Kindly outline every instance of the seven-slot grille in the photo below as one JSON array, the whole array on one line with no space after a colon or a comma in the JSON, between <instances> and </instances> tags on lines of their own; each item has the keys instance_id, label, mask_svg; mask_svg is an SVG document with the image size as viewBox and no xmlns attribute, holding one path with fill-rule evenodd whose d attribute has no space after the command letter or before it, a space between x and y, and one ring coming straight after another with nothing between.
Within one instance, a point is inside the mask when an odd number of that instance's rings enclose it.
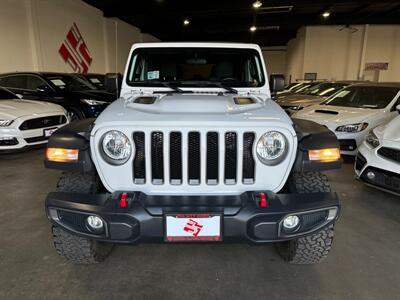
<instances>
[{"instance_id":1,"label":"seven-slot grille","mask_svg":"<svg viewBox=\"0 0 400 300\"><path fill-rule=\"evenodd\" d=\"M52 116L37 118L32 119L24 121L20 126L19 129L22 130L28 130L41 128L45 128L49 127L63 124L67 122L67 120L65 116L61 115L55 115L57 116Z\"/></svg>"},{"instance_id":2,"label":"seven-slot grille","mask_svg":"<svg viewBox=\"0 0 400 300\"><path fill-rule=\"evenodd\" d=\"M172 131L170 132L154 131L150 133L140 131L132 133L136 151L133 163L133 176L135 185L149 183L156 185L166 184L177 185L184 183L191 185L216 185L220 184L233 185L239 182L246 184L254 184L255 162L253 156L253 145L256 135L252 132L237 133L233 132L222 132L210 131L203 134L197 131L183 132ZM241 144L242 150L237 149Z\"/></svg>"}]
</instances>

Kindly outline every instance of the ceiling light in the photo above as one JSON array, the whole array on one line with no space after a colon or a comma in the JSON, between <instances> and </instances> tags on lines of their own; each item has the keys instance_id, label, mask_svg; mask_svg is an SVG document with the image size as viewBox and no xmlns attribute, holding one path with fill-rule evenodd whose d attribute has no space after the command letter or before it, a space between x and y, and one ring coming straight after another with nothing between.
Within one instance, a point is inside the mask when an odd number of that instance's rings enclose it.
<instances>
[{"instance_id":1,"label":"ceiling light","mask_svg":"<svg viewBox=\"0 0 400 300\"><path fill-rule=\"evenodd\" d=\"M261 1L257 1L253 3L253 7L256 8L256 9L261 7L262 6L262 2Z\"/></svg>"},{"instance_id":2,"label":"ceiling light","mask_svg":"<svg viewBox=\"0 0 400 300\"><path fill-rule=\"evenodd\" d=\"M261 7L262 6L262 2L260 1L256 1L252 4L253 8L257 9Z\"/></svg>"},{"instance_id":3,"label":"ceiling light","mask_svg":"<svg viewBox=\"0 0 400 300\"><path fill-rule=\"evenodd\" d=\"M184 19L183 24L185 26L189 25L190 24L190 20L188 19Z\"/></svg>"},{"instance_id":4,"label":"ceiling light","mask_svg":"<svg viewBox=\"0 0 400 300\"><path fill-rule=\"evenodd\" d=\"M330 12L327 11L323 13L322 16L322 17L327 18L330 16Z\"/></svg>"},{"instance_id":5,"label":"ceiling light","mask_svg":"<svg viewBox=\"0 0 400 300\"><path fill-rule=\"evenodd\" d=\"M250 29L251 32L255 32L257 29L257 27L255 26L251 26Z\"/></svg>"}]
</instances>

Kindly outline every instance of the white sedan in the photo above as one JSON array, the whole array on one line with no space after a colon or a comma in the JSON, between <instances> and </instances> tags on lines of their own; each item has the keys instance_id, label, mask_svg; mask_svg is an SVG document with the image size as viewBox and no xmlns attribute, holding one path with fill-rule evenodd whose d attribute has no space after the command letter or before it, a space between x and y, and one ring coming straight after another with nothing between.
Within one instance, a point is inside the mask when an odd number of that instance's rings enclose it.
<instances>
[{"instance_id":1,"label":"white sedan","mask_svg":"<svg viewBox=\"0 0 400 300\"><path fill-rule=\"evenodd\" d=\"M357 154L355 166L356 177L367 184L393 193L400 194L400 115L387 124L377 127L368 134L365 141L359 148L359 153ZM396 107L400 111L400 105Z\"/></svg>"},{"instance_id":2,"label":"white sedan","mask_svg":"<svg viewBox=\"0 0 400 300\"><path fill-rule=\"evenodd\" d=\"M345 155L356 155L358 146L362 143L367 133L372 129L393 119L399 114L395 107L400 103L400 84L394 83L362 83L347 87L329 98L324 102L318 105L308 107L292 115L293 118L310 120L325 126L335 133L340 143L341 153Z\"/></svg>"},{"instance_id":3,"label":"white sedan","mask_svg":"<svg viewBox=\"0 0 400 300\"><path fill-rule=\"evenodd\" d=\"M31 146L46 143L49 137L54 131L68 123L66 112L61 106L55 104L39 101L21 100L14 94L8 90L0 87L0 151L11 151L25 148Z\"/></svg>"}]
</instances>

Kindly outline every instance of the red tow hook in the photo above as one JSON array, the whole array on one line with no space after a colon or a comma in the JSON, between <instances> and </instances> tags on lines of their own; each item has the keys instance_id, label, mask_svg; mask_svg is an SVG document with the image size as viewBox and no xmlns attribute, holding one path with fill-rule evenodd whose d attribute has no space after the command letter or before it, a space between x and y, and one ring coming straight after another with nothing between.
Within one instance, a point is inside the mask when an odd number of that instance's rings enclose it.
<instances>
[{"instance_id":1,"label":"red tow hook","mask_svg":"<svg viewBox=\"0 0 400 300\"><path fill-rule=\"evenodd\" d=\"M127 199L128 194L126 193L122 193L121 195L119 204L120 208L127 208L128 204Z\"/></svg>"},{"instance_id":2,"label":"red tow hook","mask_svg":"<svg viewBox=\"0 0 400 300\"><path fill-rule=\"evenodd\" d=\"M261 192L259 195L260 200L259 203L259 207L262 208L266 208L268 205L267 198L265 194L266 193Z\"/></svg>"}]
</instances>

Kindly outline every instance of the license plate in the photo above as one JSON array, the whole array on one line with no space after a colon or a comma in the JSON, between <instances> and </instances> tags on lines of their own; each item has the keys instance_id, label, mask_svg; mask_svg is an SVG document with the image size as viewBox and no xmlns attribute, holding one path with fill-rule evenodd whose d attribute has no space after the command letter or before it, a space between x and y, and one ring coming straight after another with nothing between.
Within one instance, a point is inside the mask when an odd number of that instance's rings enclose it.
<instances>
[{"instance_id":1,"label":"license plate","mask_svg":"<svg viewBox=\"0 0 400 300\"><path fill-rule=\"evenodd\" d=\"M45 129L44 131L44 135L45 137L49 137L59 128L51 128L49 129Z\"/></svg>"},{"instance_id":2,"label":"license plate","mask_svg":"<svg viewBox=\"0 0 400 300\"><path fill-rule=\"evenodd\" d=\"M170 242L193 241L222 241L221 228L221 216L213 214L177 214L175 215L166 215L165 220L165 240Z\"/></svg>"}]
</instances>

